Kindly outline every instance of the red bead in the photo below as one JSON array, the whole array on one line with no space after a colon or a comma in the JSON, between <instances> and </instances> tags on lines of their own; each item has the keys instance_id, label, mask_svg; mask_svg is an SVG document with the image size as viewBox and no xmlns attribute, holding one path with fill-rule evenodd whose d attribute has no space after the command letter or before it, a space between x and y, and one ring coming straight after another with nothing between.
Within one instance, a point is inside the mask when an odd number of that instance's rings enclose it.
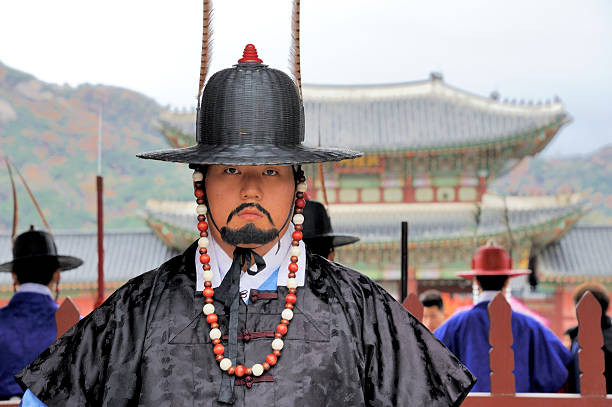
<instances>
[{"instance_id":1,"label":"red bead","mask_svg":"<svg viewBox=\"0 0 612 407\"><path fill-rule=\"evenodd\" d=\"M213 351L215 355L222 355L224 352L224 347L222 344L218 344L214 346Z\"/></svg>"},{"instance_id":2,"label":"red bead","mask_svg":"<svg viewBox=\"0 0 612 407\"><path fill-rule=\"evenodd\" d=\"M252 368L246 368L245 371L245 375L249 376L252 375Z\"/></svg>"},{"instance_id":3,"label":"red bead","mask_svg":"<svg viewBox=\"0 0 612 407\"><path fill-rule=\"evenodd\" d=\"M281 319L281 324L288 325L289 325L290 321L285 319Z\"/></svg>"},{"instance_id":4,"label":"red bead","mask_svg":"<svg viewBox=\"0 0 612 407\"><path fill-rule=\"evenodd\" d=\"M205 221L206 219L205 215L198 215L197 220L200 221Z\"/></svg>"},{"instance_id":5,"label":"red bead","mask_svg":"<svg viewBox=\"0 0 612 407\"><path fill-rule=\"evenodd\" d=\"M282 339L283 335L283 334L276 332L274 335L275 339L276 338Z\"/></svg>"},{"instance_id":6,"label":"red bead","mask_svg":"<svg viewBox=\"0 0 612 407\"><path fill-rule=\"evenodd\" d=\"M299 241L296 240L292 240L292 241L291 245L294 246L299 246Z\"/></svg>"},{"instance_id":7,"label":"red bead","mask_svg":"<svg viewBox=\"0 0 612 407\"><path fill-rule=\"evenodd\" d=\"M203 254L207 253L207 249L205 248L199 248L199 253L202 254Z\"/></svg>"},{"instance_id":8,"label":"red bead","mask_svg":"<svg viewBox=\"0 0 612 407\"><path fill-rule=\"evenodd\" d=\"M281 356L281 351L279 350L273 350L273 352L272 352L277 358Z\"/></svg>"},{"instance_id":9,"label":"red bead","mask_svg":"<svg viewBox=\"0 0 612 407\"><path fill-rule=\"evenodd\" d=\"M290 261L294 263L297 263L298 261L298 257L296 256L291 256Z\"/></svg>"},{"instance_id":10,"label":"red bead","mask_svg":"<svg viewBox=\"0 0 612 407\"><path fill-rule=\"evenodd\" d=\"M302 199L304 197L304 193L302 192L298 192L297 191L296 196L298 199Z\"/></svg>"},{"instance_id":11,"label":"red bead","mask_svg":"<svg viewBox=\"0 0 612 407\"><path fill-rule=\"evenodd\" d=\"M211 287L212 287L212 282L210 281L205 281L204 284L204 286L208 288Z\"/></svg>"},{"instance_id":12,"label":"red bead","mask_svg":"<svg viewBox=\"0 0 612 407\"><path fill-rule=\"evenodd\" d=\"M218 321L218 317L215 313L211 313L206 316L206 319L209 324L214 323L216 323Z\"/></svg>"},{"instance_id":13,"label":"red bead","mask_svg":"<svg viewBox=\"0 0 612 407\"><path fill-rule=\"evenodd\" d=\"M303 229L303 226L301 225L296 225L294 226L295 230L300 231L304 230Z\"/></svg>"},{"instance_id":14,"label":"red bead","mask_svg":"<svg viewBox=\"0 0 612 407\"><path fill-rule=\"evenodd\" d=\"M291 309L291 311L294 307L293 304L285 304L285 308L287 309Z\"/></svg>"},{"instance_id":15,"label":"red bead","mask_svg":"<svg viewBox=\"0 0 612 407\"><path fill-rule=\"evenodd\" d=\"M288 270L292 272L297 272L298 270L298 264L296 263L290 263L288 267Z\"/></svg>"},{"instance_id":16,"label":"red bead","mask_svg":"<svg viewBox=\"0 0 612 407\"><path fill-rule=\"evenodd\" d=\"M213 345L216 345L221 343L221 339L217 338L218 339L213 339L212 341Z\"/></svg>"},{"instance_id":17,"label":"red bead","mask_svg":"<svg viewBox=\"0 0 612 407\"><path fill-rule=\"evenodd\" d=\"M210 256L207 254L201 254L200 258L200 262L203 264L209 263L210 261Z\"/></svg>"},{"instance_id":18,"label":"red bead","mask_svg":"<svg viewBox=\"0 0 612 407\"><path fill-rule=\"evenodd\" d=\"M205 303L213 303L214 301L212 297L209 297L205 298Z\"/></svg>"},{"instance_id":19,"label":"red bead","mask_svg":"<svg viewBox=\"0 0 612 407\"><path fill-rule=\"evenodd\" d=\"M287 294L286 298L285 299L286 303L291 304L295 304L297 300L297 298L295 294Z\"/></svg>"},{"instance_id":20,"label":"red bead","mask_svg":"<svg viewBox=\"0 0 612 407\"><path fill-rule=\"evenodd\" d=\"M229 375L233 375L235 372L235 368L234 366L230 366L230 367L227 371L227 372Z\"/></svg>"},{"instance_id":21,"label":"red bead","mask_svg":"<svg viewBox=\"0 0 612 407\"><path fill-rule=\"evenodd\" d=\"M206 231L208 228L208 224L206 222L202 221L200 221L199 223L198 221L197 227L200 232Z\"/></svg>"},{"instance_id":22,"label":"red bead","mask_svg":"<svg viewBox=\"0 0 612 407\"><path fill-rule=\"evenodd\" d=\"M218 328L219 328L219 324L217 323L211 323L210 326L211 329Z\"/></svg>"},{"instance_id":23,"label":"red bead","mask_svg":"<svg viewBox=\"0 0 612 407\"><path fill-rule=\"evenodd\" d=\"M214 294L214 290L211 288L205 288L203 291L203 293L204 297L211 298L212 298Z\"/></svg>"},{"instance_id":24,"label":"red bead","mask_svg":"<svg viewBox=\"0 0 612 407\"><path fill-rule=\"evenodd\" d=\"M234 372L237 377L242 377L245 373L245 367L241 365L239 365L235 367L235 372Z\"/></svg>"},{"instance_id":25,"label":"red bead","mask_svg":"<svg viewBox=\"0 0 612 407\"><path fill-rule=\"evenodd\" d=\"M303 213L303 209L301 208L295 208L294 211L296 214L301 214Z\"/></svg>"},{"instance_id":26,"label":"red bead","mask_svg":"<svg viewBox=\"0 0 612 407\"><path fill-rule=\"evenodd\" d=\"M208 237L208 232L206 231L201 231L200 233L200 237Z\"/></svg>"},{"instance_id":27,"label":"red bead","mask_svg":"<svg viewBox=\"0 0 612 407\"><path fill-rule=\"evenodd\" d=\"M225 355L220 354L222 355L216 355L215 358L216 361L219 362L226 357L223 356Z\"/></svg>"},{"instance_id":28,"label":"red bead","mask_svg":"<svg viewBox=\"0 0 612 407\"><path fill-rule=\"evenodd\" d=\"M270 368L271 367L269 363L265 362L263 362L262 365L265 371L268 371Z\"/></svg>"},{"instance_id":29,"label":"red bead","mask_svg":"<svg viewBox=\"0 0 612 407\"><path fill-rule=\"evenodd\" d=\"M280 334L284 335L286 334L288 330L286 325L282 324L278 324L276 328L276 332L280 333Z\"/></svg>"},{"instance_id":30,"label":"red bead","mask_svg":"<svg viewBox=\"0 0 612 407\"><path fill-rule=\"evenodd\" d=\"M203 204L205 203L203 198L198 198L196 201L197 204Z\"/></svg>"},{"instance_id":31,"label":"red bead","mask_svg":"<svg viewBox=\"0 0 612 407\"><path fill-rule=\"evenodd\" d=\"M277 362L277 357L273 354L271 353L266 356L266 364L267 362L270 366L274 366Z\"/></svg>"},{"instance_id":32,"label":"red bead","mask_svg":"<svg viewBox=\"0 0 612 407\"><path fill-rule=\"evenodd\" d=\"M293 288L289 288L291 289L288 289L288 292L291 294L295 294L297 293L297 289Z\"/></svg>"},{"instance_id":33,"label":"red bead","mask_svg":"<svg viewBox=\"0 0 612 407\"><path fill-rule=\"evenodd\" d=\"M304 208L306 203L304 199L300 198L298 199L296 199L295 204L296 207L300 208Z\"/></svg>"},{"instance_id":34,"label":"red bead","mask_svg":"<svg viewBox=\"0 0 612 407\"><path fill-rule=\"evenodd\" d=\"M195 189L194 194L196 198L202 198L204 195L204 191L201 189Z\"/></svg>"},{"instance_id":35,"label":"red bead","mask_svg":"<svg viewBox=\"0 0 612 407\"><path fill-rule=\"evenodd\" d=\"M202 268L204 269L202 270L206 270L206 271L211 269L211 268L210 264L203 264Z\"/></svg>"},{"instance_id":36,"label":"red bead","mask_svg":"<svg viewBox=\"0 0 612 407\"><path fill-rule=\"evenodd\" d=\"M293 239L298 241L302 239L303 235L302 232L298 231L294 231L292 235L292 237Z\"/></svg>"}]
</instances>

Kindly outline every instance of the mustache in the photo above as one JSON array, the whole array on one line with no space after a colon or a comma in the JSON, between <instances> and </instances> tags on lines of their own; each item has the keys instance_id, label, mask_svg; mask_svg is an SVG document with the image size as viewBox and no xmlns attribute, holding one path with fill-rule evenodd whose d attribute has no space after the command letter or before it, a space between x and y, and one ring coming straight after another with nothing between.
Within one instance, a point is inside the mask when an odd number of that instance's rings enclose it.
<instances>
[{"instance_id":1,"label":"mustache","mask_svg":"<svg viewBox=\"0 0 612 407\"><path fill-rule=\"evenodd\" d=\"M249 202L250 203L245 203L241 204L233 210L232 211L228 216L226 223L229 223L231 219L241 211L249 207L254 207L264 214L268 219L272 225L275 225L270 213L267 210L257 203L253 203Z\"/></svg>"}]
</instances>

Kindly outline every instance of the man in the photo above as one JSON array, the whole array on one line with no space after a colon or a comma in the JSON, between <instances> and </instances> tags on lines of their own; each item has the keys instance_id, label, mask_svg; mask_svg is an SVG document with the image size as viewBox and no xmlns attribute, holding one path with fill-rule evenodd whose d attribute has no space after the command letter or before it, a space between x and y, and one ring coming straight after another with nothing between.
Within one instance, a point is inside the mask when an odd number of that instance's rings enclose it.
<instances>
[{"instance_id":1,"label":"man","mask_svg":"<svg viewBox=\"0 0 612 407\"><path fill-rule=\"evenodd\" d=\"M237 65L213 74L206 86L200 107L195 147L141 154L143 158L189 163L192 168L199 238L188 250L152 271L129 281L19 375L19 381L47 406L107 405L112 406L185 406L189 405L290 406L458 406L473 384L473 376L434 337L380 287L357 272L305 252L302 240L305 180L299 164L353 158L360 154L344 150L302 146L304 135L303 105L298 89L288 75L262 64L251 44Z\"/></svg>"},{"instance_id":2,"label":"man","mask_svg":"<svg viewBox=\"0 0 612 407\"><path fill-rule=\"evenodd\" d=\"M355 236L338 234L333 231L330 218L323 204L317 201L307 200L304 209L303 240L307 248L311 253L316 254L333 261L335 256L335 248L354 243L360 240Z\"/></svg>"},{"instance_id":3,"label":"man","mask_svg":"<svg viewBox=\"0 0 612 407\"><path fill-rule=\"evenodd\" d=\"M82 260L69 256L59 256L52 237L49 233L34 230L32 226L30 230L17 236L13 248L13 260L0 265L0 272L11 272L17 290L7 306L0 309L0 400L6 400L15 397L21 397L23 391L12 377L25 367L56 340L57 332L55 313L58 308L52 297L51 290L57 288L60 278L60 271L76 268L82 264Z\"/></svg>"},{"instance_id":4,"label":"man","mask_svg":"<svg viewBox=\"0 0 612 407\"><path fill-rule=\"evenodd\" d=\"M432 332L440 326L445 321L444 310L444 304L440 292L437 290L431 289L423 292L419 297L419 299L423 305L423 324Z\"/></svg>"},{"instance_id":5,"label":"man","mask_svg":"<svg viewBox=\"0 0 612 407\"><path fill-rule=\"evenodd\" d=\"M607 316L610 300L609 294L604 286L598 283L592 282L588 283L584 283L576 287L573 294L573 301L576 306L586 292L590 292L597 300L600 304L602 309L601 316L601 326L604 344L602 348L604 355L604 360L605 370L604 375L606 379L606 391L608 394L612 393L612 322L611 318ZM570 349L572 356L572 363L570 369L570 374L569 387L571 392L580 393L580 376L578 360L578 354L579 348L577 340L578 332L578 326L569 328L566 332L571 342Z\"/></svg>"},{"instance_id":6,"label":"man","mask_svg":"<svg viewBox=\"0 0 612 407\"><path fill-rule=\"evenodd\" d=\"M435 331L435 335L476 375L478 381L472 390L478 392L490 392L489 345L489 329L488 304L499 292L505 292L509 278L529 274L529 270L512 269L512 260L505 249L490 242L478 249L472 261L472 271L457 273L461 277L476 280L480 293L477 304L470 310L454 315ZM517 392L539 392L554 393L561 389L568 377L567 367L570 357L568 351L554 334L529 316L512 311L511 320L513 339L515 388Z\"/></svg>"}]
</instances>

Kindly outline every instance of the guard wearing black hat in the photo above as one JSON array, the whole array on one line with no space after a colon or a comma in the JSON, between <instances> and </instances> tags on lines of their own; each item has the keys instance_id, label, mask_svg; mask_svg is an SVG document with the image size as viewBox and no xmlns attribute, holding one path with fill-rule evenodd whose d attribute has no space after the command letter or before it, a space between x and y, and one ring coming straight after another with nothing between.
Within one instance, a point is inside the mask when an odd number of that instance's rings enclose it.
<instances>
[{"instance_id":1,"label":"guard wearing black hat","mask_svg":"<svg viewBox=\"0 0 612 407\"><path fill-rule=\"evenodd\" d=\"M307 200L304 209L303 239L309 251L333 261L335 248L351 244L359 241L359 237L335 233L332 227L330 218L323 204L317 201Z\"/></svg>"},{"instance_id":2,"label":"guard wearing black hat","mask_svg":"<svg viewBox=\"0 0 612 407\"><path fill-rule=\"evenodd\" d=\"M354 158L361 154L347 150L304 146L304 110L299 88L288 75L264 65L251 44L237 64L212 76L205 88L198 115L197 144L191 147L141 154L142 158L189 163L193 170L194 222L200 237L183 254L128 282L17 377L46 405L178 406L197 405L283 406L458 405L474 383L471 374L420 323L378 285L356 271L306 253L303 242L307 183L300 164Z\"/></svg>"},{"instance_id":3,"label":"guard wearing black hat","mask_svg":"<svg viewBox=\"0 0 612 407\"><path fill-rule=\"evenodd\" d=\"M23 390L15 381L13 376L35 359L41 352L54 342L57 336L55 313L58 308L51 294L51 289L55 286L57 299L57 289L60 277L60 272L78 267L83 263L81 259L70 256L58 255L55 243L51 235L43 231L37 231L32 229L17 236L13 246L13 260L0 265L0 272L11 272L15 283L16 292L6 307L0 308L0 380L0 401L23 395Z\"/></svg>"}]
</instances>

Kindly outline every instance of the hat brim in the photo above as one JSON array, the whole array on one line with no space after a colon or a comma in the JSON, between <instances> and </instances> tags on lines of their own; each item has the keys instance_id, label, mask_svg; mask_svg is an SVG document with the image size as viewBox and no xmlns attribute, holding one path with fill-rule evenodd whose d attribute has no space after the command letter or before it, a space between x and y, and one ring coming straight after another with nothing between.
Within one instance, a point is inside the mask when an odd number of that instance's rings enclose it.
<instances>
[{"instance_id":1,"label":"hat brim","mask_svg":"<svg viewBox=\"0 0 612 407\"><path fill-rule=\"evenodd\" d=\"M65 271L70 270L78 267L83 264L83 260L76 257L70 256L59 255L55 256L51 255L42 255L38 256L33 256L23 257L0 265L0 272L11 272L13 268L14 262L21 260L34 259L44 261L45 259L54 258L58 261L59 265L59 271Z\"/></svg>"},{"instance_id":2,"label":"hat brim","mask_svg":"<svg viewBox=\"0 0 612 407\"><path fill-rule=\"evenodd\" d=\"M283 146L270 144L258 145L251 144L237 145L216 145L198 144L193 146L178 149L162 150L137 154L139 158L174 162L205 165L215 164L224 165L287 165L337 161L361 157L363 153L346 149L311 147L300 144L289 146Z\"/></svg>"},{"instance_id":3,"label":"hat brim","mask_svg":"<svg viewBox=\"0 0 612 407\"><path fill-rule=\"evenodd\" d=\"M354 243L360 240L360 238L355 236L347 235L343 235L332 233L327 234L323 234L312 236L302 238L308 246L308 240L312 241L326 239L331 240L330 244L334 248L343 246Z\"/></svg>"},{"instance_id":4,"label":"hat brim","mask_svg":"<svg viewBox=\"0 0 612 407\"><path fill-rule=\"evenodd\" d=\"M531 273L531 270L525 269L508 269L504 270L473 270L458 272L456 274L461 277L466 279L473 280L477 276L492 276L503 275L507 276L511 278L516 277L523 275L527 275Z\"/></svg>"}]
</instances>

